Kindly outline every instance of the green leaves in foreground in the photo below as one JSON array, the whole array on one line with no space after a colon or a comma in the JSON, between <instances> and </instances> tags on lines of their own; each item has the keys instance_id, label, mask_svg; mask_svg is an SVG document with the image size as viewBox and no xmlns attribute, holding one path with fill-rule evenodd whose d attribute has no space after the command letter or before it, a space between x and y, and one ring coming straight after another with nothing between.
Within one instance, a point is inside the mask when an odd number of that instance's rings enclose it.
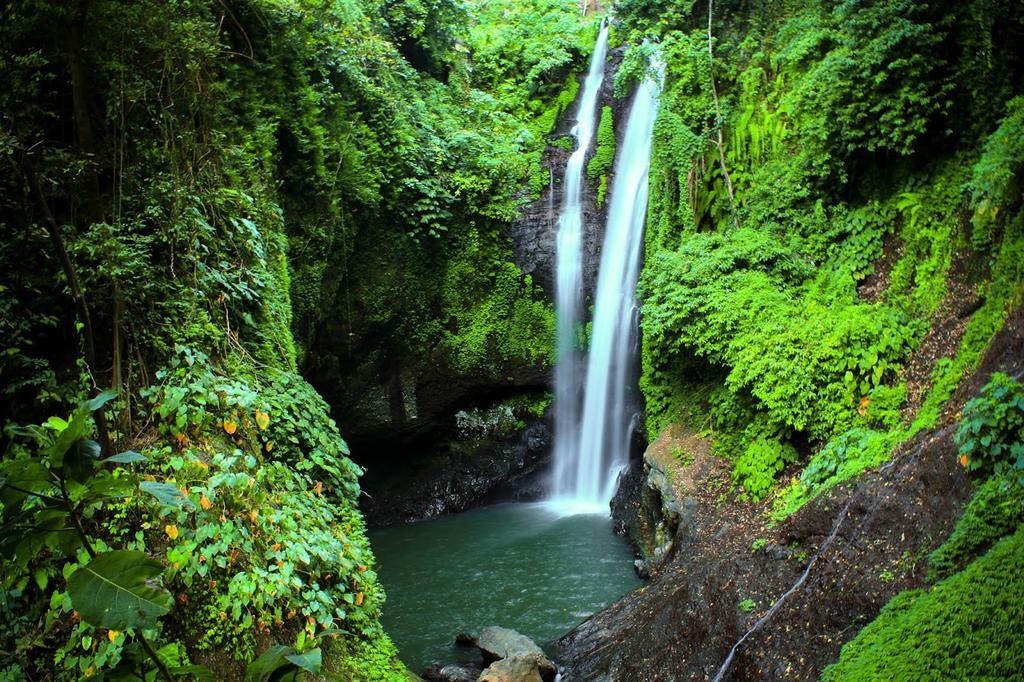
<instances>
[{"instance_id":1,"label":"green leaves in foreground","mask_svg":"<svg viewBox=\"0 0 1024 682\"><path fill-rule=\"evenodd\" d=\"M247 666L246 679L250 682L266 682L278 680L295 679L300 671L305 671L316 674L320 671L322 663L322 656L320 648L315 648L302 653L296 653L293 647L278 644L270 647Z\"/></svg>"},{"instance_id":2,"label":"green leaves in foreground","mask_svg":"<svg viewBox=\"0 0 1024 682\"><path fill-rule=\"evenodd\" d=\"M172 595L154 580L164 571L161 563L142 552L120 550L99 554L88 564L76 570L68 580L68 593L82 620L94 626L117 630L154 627L158 618L169 612L173 604Z\"/></svg>"}]
</instances>

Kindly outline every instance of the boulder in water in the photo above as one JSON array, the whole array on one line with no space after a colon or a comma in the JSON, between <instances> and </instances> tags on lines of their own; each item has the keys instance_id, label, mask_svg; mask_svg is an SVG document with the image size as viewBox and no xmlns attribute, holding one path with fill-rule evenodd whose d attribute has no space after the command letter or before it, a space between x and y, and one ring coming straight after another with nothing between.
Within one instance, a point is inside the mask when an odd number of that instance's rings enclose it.
<instances>
[{"instance_id":1,"label":"boulder in water","mask_svg":"<svg viewBox=\"0 0 1024 682\"><path fill-rule=\"evenodd\" d=\"M450 664L434 663L426 668L422 674L422 679L434 682L476 682L481 674L482 670L482 665L470 663Z\"/></svg>"},{"instance_id":2,"label":"boulder in water","mask_svg":"<svg viewBox=\"0 0 1024 682\"><path fill-rule=\"evenodd\" d=\"M455 641L456 645L463 646L477 646L477 638L471 634L465 632L461 632L456 635Z\"/></svg>"},{"instance_id":3,"label":"boulder in water","mask_svg":"<svg viewBox=\"0 0 1024 682\"><path fill-rule=\"evenodd\" d=\"M554 679L553 675L548 678L541 675L541 665L545 663L550 664L544 656L533 653L521 655L513 655L494 662L480 675L478 682L543 682Z\"/></svg>"},{"instance_id":4,"label":"boulder in water","mask_svg":"<svg viewBox=\"0 0 1024 682\"><path fill-rule=\"evenodd\" d=\"M484 680L489 673L492 677L486 678L492 682L532 680L527 672L533 665L536 669L538 677L544 680L553 680L557 672L557 668L545 655L539 646L527 637L513 630L500 627L493 626L482 629L476 643L485 661L492 664L479 679ZM527 676L521 678L507 675L522 673ZM494 664L504 660L506 663L496 668Z\"/></svg>"}]
</instances>

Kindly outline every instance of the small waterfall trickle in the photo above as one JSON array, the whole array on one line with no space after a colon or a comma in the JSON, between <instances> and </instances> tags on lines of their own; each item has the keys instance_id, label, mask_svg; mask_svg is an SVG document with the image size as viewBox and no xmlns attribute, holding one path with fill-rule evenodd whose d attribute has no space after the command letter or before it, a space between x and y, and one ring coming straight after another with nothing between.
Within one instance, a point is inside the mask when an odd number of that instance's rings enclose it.
<instances>
[{"instance_id":1,"label":"small waterfall trickle","mask_svg":"<svg viewBox=\"0 0 1024 682\"><path fill-rule=\"evenodd\" d=\"M578 431L580 419L580 398L582 371L582 360L579 349L578 326L581 321L582 293L582 248L583 208L582 204L583 178L586 157L595 133L598 95L604 79L604 67L607 54L608 24L602 24L595 46L580 100L572 133L576 140L576 148L568 160L563 185L563 197L557 232L556 273L557 360L554 381L554 437L555 487L561 489L568 484L573 474L571 462L578 450Z\"/></svg>"},{"instance_id":2,"label":"small waterfall trickle","mask_svg":"<svg viewBox=\"0 0 1024 682\"><path fill-rule=\"evenodd\" d=\"M582 412L571 439L573 451L554 450L556 473L553 495L555 504L571 511L607 512L620 472L627 464L635 414L630 408L628 391L634 380L632 369L635 365L637 317L635 294L639 271L647 204L651 144L660 88L660 70L657 66L658 78L647 78L637 89L628 117L626 130L616 163L607 223L599 268Z\"/></svg>"}]
</instances>

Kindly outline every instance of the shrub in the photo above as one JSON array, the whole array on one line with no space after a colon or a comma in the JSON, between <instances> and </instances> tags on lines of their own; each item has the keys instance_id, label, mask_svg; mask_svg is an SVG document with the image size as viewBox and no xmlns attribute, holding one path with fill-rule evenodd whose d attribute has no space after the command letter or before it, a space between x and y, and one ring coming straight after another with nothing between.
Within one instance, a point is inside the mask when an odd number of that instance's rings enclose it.
<instances>
[{"instance_id":1,"label":"shrub","mask_svg":"<svg viewBox=\"0 0 1024 682\"><path fill-rule=\"evenodd\" d=\"M962 464L973 472L994 473L1013 477L1024 486L1024 385L1003 373L994 373L989 383L981 389L981 394L967 403L964 409L962 422L956 434Z\"/></svg>"},{"instance_id":2,"label":"shrub","mask_svg":"<svg viewBox=\"0 0 1024 682\"><path fill-rule=\"evenodd\" d=\"M853 428L832 439L817 453L810 460L799 478L781 494L772 511L772 518L780 520L794 513L805 504L822 493L886 461L897 439L897 434L885 433L863 428Z\"/></svg>"},{"instance_id":3,"label":"shrub","mask_svg":"<svg viewBox=\"0 0 1024 682\"><path fill-rule=\"evenodd\" d=\"M734 465L733 481L742 485L754 500L760 500L766 495L778 473L782 471L786 463L797 461L797 452L791 445L761 437L750 444Z\"/></svg>"}]
</instances>

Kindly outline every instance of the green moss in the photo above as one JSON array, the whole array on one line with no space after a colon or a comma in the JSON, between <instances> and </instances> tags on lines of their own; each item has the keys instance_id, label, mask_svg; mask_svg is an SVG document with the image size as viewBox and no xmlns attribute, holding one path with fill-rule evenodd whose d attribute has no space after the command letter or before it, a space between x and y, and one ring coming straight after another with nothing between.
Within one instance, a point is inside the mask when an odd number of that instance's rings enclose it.
<instances>
[{"instance_id":1,"label":"green moss","mask_svg":"<svg viewBox=\"0 0 1024 682\"><path fill-rule=\"evenodd\" d=\"M554 318L553 310L529 276L524 276L513 263L503 263L489 273L479 262L487 256L474 242L468 242L460 254L452 259L445 277L443 295L444 308L450 316L444 332L443 344L452 367L461 372L487 372L495 376L505 364L544 365L552 361L553 350Z\"/></svg>"},{"instance_id":2,"label":"green moss","mask_svg":"<svg viewBox=\"0 0 1024 682\"><path fill-rule=\"evenodd\" d=\"M996 541L1015 530L1024 520L1024 487L1000 477L993 477L981 484L957 523L953 532L945 543L928 556L928 577L930 581L942 580L961 570Z\"/></svg>"},{"instance_id":3,"label":"green moss","mask_svg":"<svg viewBox=\"0 0 1024 682\"><path fill-rule=\"evenodd\" d=\"M330 663L325 664L324 672L328 679L340 682L409 682L420 679L411 673L398 658L397 649L386 634L379 632L374 637L349 640L333 639L326 642L325 647Z\"/></svg>"},{"instance_id":4,"label":"green moss","mask_svg":"<svg viewBox=\"0 0 1024 682\"><path fill-rule=\"evenodd\" d=\"M915 590L900 593L885 606L879 615L842 649L838 662L826 668L822 675L822 681L894 679L911 680L980 679L1005 679L1017 676L1024 667L1024 630L1019 626L1024 620L1024 527L1004 539L962 571L942 581L929 591Z\"/></svg>"},{"instance_id":5,"label":"green moss","mask_svg":"<svg viewBox=\"0 0 1024 682\"><path fill-rule=\"evenodd\" d=\"M1006 228L1006 233L993 259L990 281L984 284L981 289L983 305L970 317L955 356L951 359L943 359L936 364L930 389L909 429L911 435L936 424L940 415L942 406L950 397L963 377L977 367L989 342L1003 325L1012 310L1024 303L1024 214L1017 214Z\"/></svg>"}]
</instances>

